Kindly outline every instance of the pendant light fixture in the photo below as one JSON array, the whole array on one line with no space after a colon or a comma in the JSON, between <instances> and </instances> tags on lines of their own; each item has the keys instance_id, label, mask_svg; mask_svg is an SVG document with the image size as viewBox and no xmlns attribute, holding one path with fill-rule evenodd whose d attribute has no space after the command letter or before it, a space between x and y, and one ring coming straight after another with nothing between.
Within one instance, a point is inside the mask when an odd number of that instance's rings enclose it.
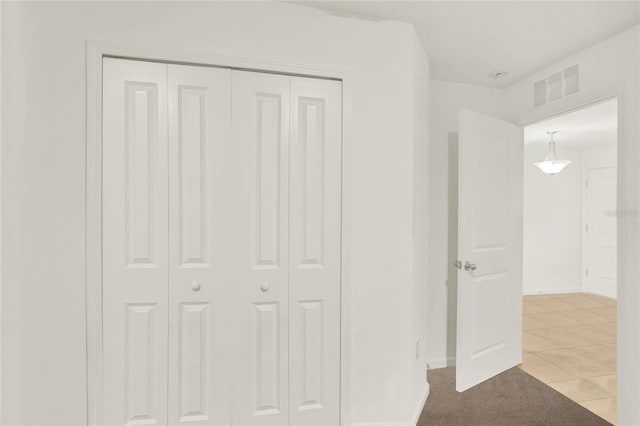
<instances>
[{"instance_id":1,"label":"pendant light fixture","mask_svg":"<svg viewBox=\"0 0 640 426\"><path fill-rule=\"evenodd\" d=\"M567 165L572 162L569 160L558 160L556 153L556 141L554 140L554 136L558 131L550 131L546 133L550 135L548 151L547 155L544 161L533 163L543 172L552 175L560 173Z\"/></svg>"}]
</instances>

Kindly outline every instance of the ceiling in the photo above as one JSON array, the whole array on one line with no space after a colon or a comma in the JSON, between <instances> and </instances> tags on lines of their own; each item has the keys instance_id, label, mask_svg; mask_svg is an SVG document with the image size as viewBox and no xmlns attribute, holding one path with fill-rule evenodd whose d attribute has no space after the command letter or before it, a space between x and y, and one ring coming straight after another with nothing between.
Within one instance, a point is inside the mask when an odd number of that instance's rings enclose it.
<instances>
[{"instance_id":1,"label":"ceiling","mask_svg":"<svg viewBox=\"0 0 640 426\"><path fill-rule=\"evenodd\" d=\"M335 15L357 18L383 20L390 19L413 23L425 49L430 57L431 78L435 79L468 83L492 87L505 87L601 40L615 34L640 22L640 1L630 1L301 1L296 3L316 7ZM506 77L496 80L488 76L491 71L505 70L509 73Z\"/></svg>"},{"instance_id":2,"label":"ceiling","mask_svg":"<svg viewBox=\"0 0 640 426\"><path fill-rule=\"evenodd\" d=\"M605 145L612 145L617 143L617 99L612 99L583 109L549 119L532 125L525 128L524 133L525 144L547 144L549 139L546 131L558 131L555 137L559 148L582 149Z\"/></svg>"}]
</instances>

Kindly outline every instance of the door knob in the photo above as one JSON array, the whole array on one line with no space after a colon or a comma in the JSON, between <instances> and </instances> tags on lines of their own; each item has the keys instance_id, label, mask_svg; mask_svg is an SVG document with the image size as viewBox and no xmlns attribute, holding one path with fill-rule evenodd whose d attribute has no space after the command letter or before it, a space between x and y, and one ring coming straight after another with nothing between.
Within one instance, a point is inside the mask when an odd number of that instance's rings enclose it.
<instances>
[{"instance_id":1,"label":"door knob","mask_svg":"<svg viewBox=\"0 0 640 426\"><path fill-rule=\"evenodd\" d=\"M197 281L192 281L191 286L193 291L199 291L201 288L201 286L199 282Z\"/></svg>"},{"instance_id":2,"label":"door knob","mask_svg":"<svg viewBox=\"0 0 640 426\"><path fill-rule=\"evenodd\" d=\"M456 260L453 262L453 266L458 269L462 269L462 262L458 260Z\"/></svg>"},{"instance_id":3,"label":"door knob","mask_svg":"<svg viewBox=\"0 0 640 426\"><path fill-rule=\"evenodd\" d=\"M477 269L477 266L473 263L468 262L470 261L465 261L464 268L467 271L473 271Z\"/></svg>"},{"instance_id":4,"label":"door knob","mask_svg":"<svg viewBox=\"0 0 640 426\"><path fill-rule=\"evenodd\" d=\"M260 287L261 291L265 292L269 290L270 286L268 282L263 282Z\"/></svg>"}]
</instances>

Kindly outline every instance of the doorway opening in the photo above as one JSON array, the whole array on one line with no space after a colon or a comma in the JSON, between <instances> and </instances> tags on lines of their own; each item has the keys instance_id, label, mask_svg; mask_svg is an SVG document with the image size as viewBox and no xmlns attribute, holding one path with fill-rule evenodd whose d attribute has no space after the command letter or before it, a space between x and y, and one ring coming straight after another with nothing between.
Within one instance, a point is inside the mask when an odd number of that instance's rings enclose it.
<instances>
[{"instance_id":1,"label":"doorway opening","mask_svg":"<svg viewBox=\"0 0 640 426\"><path fill-rule=\"evenodd\" d=\"M520 368L611 423L616 423L617 353L617 275L617 148L618 100L613 98L584 108L524 127L523 201L523 360ZM533 164L543 161L553 147L549 133L554 131L557 159L572 161L561 172L549 174Z\"/></svg>"}]
</instances>

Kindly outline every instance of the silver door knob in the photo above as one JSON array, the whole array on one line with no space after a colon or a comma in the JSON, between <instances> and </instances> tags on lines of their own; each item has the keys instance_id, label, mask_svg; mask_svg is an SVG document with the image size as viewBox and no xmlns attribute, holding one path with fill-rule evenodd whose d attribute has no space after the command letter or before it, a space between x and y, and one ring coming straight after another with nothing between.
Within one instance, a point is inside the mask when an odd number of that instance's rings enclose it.
<instances>
[{"instance_id":1,"label":"silver door knob","mask_svg":"<svg viewBox=\"0 0 640 426\"><path fill-rule=\"evenodd\" d=\"M458 269L462 269L462 262L458 260L456 260L453 262L453 266Z\"/></svg>"},{"instance_id":2,"label":"silver door knob","mask_svg":"<svg viewBox=\"0 0 640 426\"><path fill-rule=\"evenodd\" d=\"M477 266L473 263L468 262L470 261L465 261L464 268L467 271L473 271L477 269Z\"/></svg>"},{"instance_id":3,"label":"silver door knob","mask_svg":"<svg viewBox=\"0 0 640 426\"><path fill-rule=\"evenodd\" d=\"M270 286L268 282L263 282L260 287L261 291L265 292L269 290Z\"/></svg>"},{"instance_id":4,"label":"silver door knob","mask_svg":"<svg viewBox=\"0 0 640 426\"><path fill-rule=\"evenodd\" d=\"M199 291L201 288L201 286L199 282L197 281L193 281L191 284L192 290L195 291Z\"/></svg>"}]
</instances>

